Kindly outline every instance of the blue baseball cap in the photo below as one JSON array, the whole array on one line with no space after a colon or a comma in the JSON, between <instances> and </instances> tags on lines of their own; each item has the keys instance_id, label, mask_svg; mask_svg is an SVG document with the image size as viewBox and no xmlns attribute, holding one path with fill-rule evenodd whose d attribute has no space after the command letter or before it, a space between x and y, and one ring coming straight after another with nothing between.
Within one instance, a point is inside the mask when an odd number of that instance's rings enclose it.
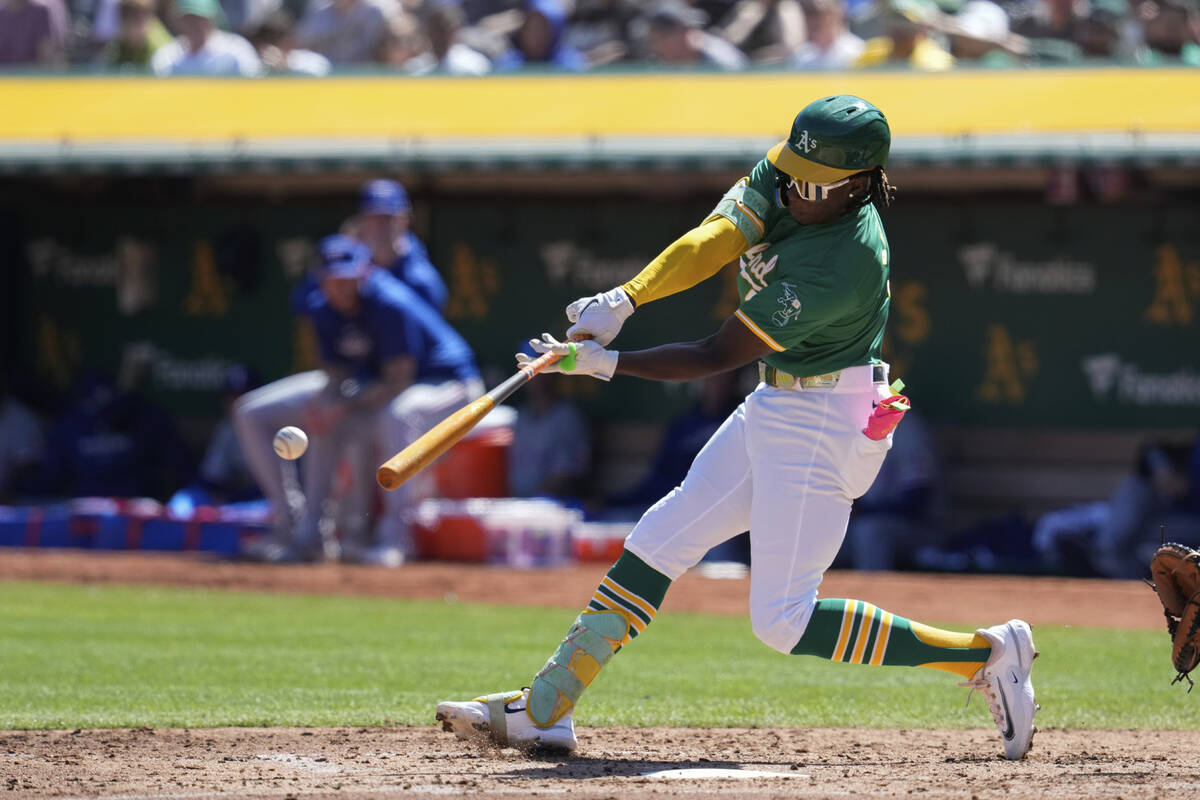
<instances>
[{"instance_id":1,"label":"blue baseball cap","mask_svg":"<svg viewBox=\"0 0 1200 800\"><path fill-rule=\"evenodd\" d=\"M370 250L363 244L349 236L339 234L324 237L318 245L321 262L320 277L355 278L365 275L371 263Z\"/></svg>"},{"instance_id":2,"label":"blue baseball cap","mask_svg":"<svg viewBox=\"0 0 1200 800\"><path fill-rule=\"evenodd\" d=\"M411 211L411 205L407 192L401 184L395 181L387 179L377 179L367 182L362 188L360 204L360 213L367 214L379 214L394 215Z\"/></svg>"}]
</instances>

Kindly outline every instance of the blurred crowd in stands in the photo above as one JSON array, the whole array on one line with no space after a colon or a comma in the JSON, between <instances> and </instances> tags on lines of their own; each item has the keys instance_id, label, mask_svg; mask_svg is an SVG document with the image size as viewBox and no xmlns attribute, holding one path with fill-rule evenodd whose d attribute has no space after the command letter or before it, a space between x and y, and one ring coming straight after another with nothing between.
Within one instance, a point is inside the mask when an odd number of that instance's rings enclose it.
<instances>
[{"instance_id":1,"label":"blurred crowd in stands","mask_svg":"<svg viewBox=\"0 0 1200 800\"><path fill-rule=\"evenodd\" d=\"M153 0L0 0L0 68L93 68L175 74L236 75L290 74L323 75L333 70L380 69L405 74L481 75L530 67L564 71L581 71L621 64L675 68L831 70L891 66L941 71L959 66L1003 67L1074 64L1093 59L1126 63L1200 65L1200 13L1196 0L691 0Z\"/></svg>"}]
</instances>

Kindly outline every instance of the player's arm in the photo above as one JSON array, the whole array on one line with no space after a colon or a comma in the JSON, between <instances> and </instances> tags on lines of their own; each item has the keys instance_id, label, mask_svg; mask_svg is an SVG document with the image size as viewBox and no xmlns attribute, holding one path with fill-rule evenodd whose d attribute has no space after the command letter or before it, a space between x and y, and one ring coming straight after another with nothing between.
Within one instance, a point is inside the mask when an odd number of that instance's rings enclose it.
<instances>
[{"instance_id":1,"label":"player's arm","mask_svg":"<svg viewBox=\"0 0 1200 800\"><path fill-rule=\"evenodd\" d=\"M715 274L726 264L740 256L747 248L745 237L729 218L714 216L682 236L669 246L636 276L621 287L637 306L689 289Z\"/></svg>"},{"instance_id":2,"label":"player's arm","mask_svg":"<svg viewBox=\"0 0 1200 800\"><path fill-rule=\"evenodd\" d=\"M635 277L621 286L604 293L580 299L567 306L567 318L573 325L567 332L569 338L591 338L603 346L611 342L636 307L687 289L710 277L763 238L774 210L776 172L764 158L748 176L737 181L700 225L675 241Z\"/></svg>"},{"instance_id":3,"label":"player's arm","mask_svg":"<svg viewBox=\"0 0 1200 800\"><path fill-rule=\"evenodd\" d=\"M772 351L771 347L749 330L739 318L731 315L714 334L697 341L669 344L638 351L620 351L614 373L662 381L689 381L736 369L760 359Z\"/></svg>"},{"instance_id":4,"label":"player's arm","mask_svg":"<svg viewBox=\"0 0 1200 800\"><path fill-rule=\"evenodd\" d=\"M748 328L741 318L731 315L712 336L700 340L670 344L639 351L621 351L607 350L593 340L570 343L558 342L548 334L543 334L543 340L533 340L529 343L537 353L553 352L565 357L545 371L591 376L608 381L615 373L662 381L690 381L738 368L759 359L775 349ZM523 366L532 359L523 353L517 355L518 364Z\"/></svg>"},{"instance_id":5,"label":"player's arm","mask_svg":"<svg viewBox=\"0 0 1200 800\"><path fill-rule=\"evenodd\" d=\"M623 323L638 306L688 289L717 273L726 264L740 256L748 246L743 233L729 220L720 216L711 216L702 224L686 233L670 245L635 277L620 287L594 296L581 298L567 306L566 314L572 325L567 332L569 338L586 337L606 346L617 335Z\"/></svg>"}]
</instances>

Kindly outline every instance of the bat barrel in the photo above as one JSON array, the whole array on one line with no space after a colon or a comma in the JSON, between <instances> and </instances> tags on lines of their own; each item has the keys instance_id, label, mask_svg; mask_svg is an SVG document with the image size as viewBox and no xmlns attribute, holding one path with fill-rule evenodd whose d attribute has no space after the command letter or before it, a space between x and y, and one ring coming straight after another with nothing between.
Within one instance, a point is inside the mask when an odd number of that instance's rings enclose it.
<instances>
[{"instance_id":1,"label":"bat barrel","mask_svg":"<svg viewBox=\"0 0 1200 800\"><path fill-rule=\"evenodd\" d=\"M490 396L484 395L448 417L382 465L377 472L377 482L385 489L391 491L400 487L412 477L428 466L462 438L485 416L494 408L495 402Z\"/></svg>"},{"instance_id":2,"label":"bat barrel","mask_svg":"<svg viewBox=\"0 0 1200 800\"><path fill-rule=\"evenodd\" d=\"M455 412L380 466L377 472L377 482L385 489L391 491L400 487L417 473L424 469L460 440L498 404L548 366L559 360L560 356L547 353L524 366L515 374L486 394Z\"/></svg>"}]
</instances>

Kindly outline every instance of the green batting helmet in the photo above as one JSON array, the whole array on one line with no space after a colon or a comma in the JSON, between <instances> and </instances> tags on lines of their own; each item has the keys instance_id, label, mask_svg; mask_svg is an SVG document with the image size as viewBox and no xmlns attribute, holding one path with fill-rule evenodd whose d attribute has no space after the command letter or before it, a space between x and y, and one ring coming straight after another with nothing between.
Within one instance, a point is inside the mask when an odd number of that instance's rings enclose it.
<instances>
[{"instance_id":1,"label":"green batting helmet","mask_svg":"<svg viewBox=\"0 0 1200 800\"><path fill-rule=\"evenodd\" d=\"M767 158L778 170L799 181L823 185L839 182L855 174L885 165L890 149L890 129L884 114L871 103L852 95L836 95L818 100L805 107L795 118L789 137L768 150Z\"/></svg>"}]
</instances>

